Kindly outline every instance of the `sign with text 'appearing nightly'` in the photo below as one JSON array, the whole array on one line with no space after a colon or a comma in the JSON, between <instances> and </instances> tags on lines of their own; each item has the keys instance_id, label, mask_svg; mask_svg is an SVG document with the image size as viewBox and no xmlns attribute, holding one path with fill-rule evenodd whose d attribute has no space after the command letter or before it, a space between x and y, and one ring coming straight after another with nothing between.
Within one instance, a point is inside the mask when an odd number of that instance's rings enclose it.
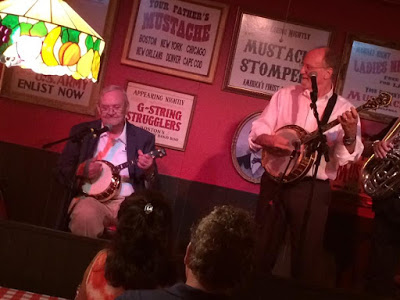
<instances>
[{"instance_id":1,"label":"sign with text 'appearing nightly'","mask_svg":"<svg viewBox=\"0 0 400 300\"><path fill-rule=\"evenodd\" d=\"M154 134L157 145L183 151L185 150L191 121L195 104L195 96L155 87L132 82L128 82L127 93L130 105L127 115L127 120L133 124L146 130Z\"/></svg>"}]
</instances>

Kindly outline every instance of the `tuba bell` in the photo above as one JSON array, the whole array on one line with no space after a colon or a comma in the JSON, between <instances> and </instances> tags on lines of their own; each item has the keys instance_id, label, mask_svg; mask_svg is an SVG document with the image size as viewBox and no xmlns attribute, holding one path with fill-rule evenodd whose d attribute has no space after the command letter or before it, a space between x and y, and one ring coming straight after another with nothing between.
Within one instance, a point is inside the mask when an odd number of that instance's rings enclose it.
<instances>
[{"instance_id":1,"label":"tuba bell","mask_svg":"<svg viewBox=\"0 0 400 300\"><path fill-rule=\"evenodd\" d=\"M400 117L382 140L393 143L393 148L388 152L386 157L382 159L377 158L374 154L369 158L362 168L361 172L362 178L362 182L364 189L367 194L375 199L382 199L392 195L400 190Z\"/></svg>"}]
</instances>

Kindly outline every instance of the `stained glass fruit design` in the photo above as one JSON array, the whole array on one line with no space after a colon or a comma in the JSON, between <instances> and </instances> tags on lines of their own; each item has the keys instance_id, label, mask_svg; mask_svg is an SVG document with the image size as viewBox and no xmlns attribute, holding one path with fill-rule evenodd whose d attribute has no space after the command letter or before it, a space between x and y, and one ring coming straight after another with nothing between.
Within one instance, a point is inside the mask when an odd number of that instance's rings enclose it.
<instances>
[{"instance_id":1,"label":"stained glass fruit design","mask_svg":"<svg viewBox=\"0 0 400 300\"><path fill-rule=\"evenodd\" d=\"M97 82L100 66L100 60L101 54L104 48L104 42L101 38L84 33L74 29L21 17L10 15L6 15L2 20L0 17L0 53L12 55L16 55L21 66L36 64L35 71L39 70L43 70L42 74L57 75L73 75L74 78L79 79L87 78Z\"/></svg>"}]
</instances>

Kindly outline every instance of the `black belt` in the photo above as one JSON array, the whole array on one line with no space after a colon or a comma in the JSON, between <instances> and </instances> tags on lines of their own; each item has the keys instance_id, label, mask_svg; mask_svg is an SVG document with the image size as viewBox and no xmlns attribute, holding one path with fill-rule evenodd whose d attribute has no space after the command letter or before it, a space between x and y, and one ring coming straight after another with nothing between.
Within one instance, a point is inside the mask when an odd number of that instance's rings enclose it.
<instances>
[{"instance_id":1,"label":"black belt","mask_svg":"<svg viewBox=\"0 0 400 300\"><path fill-rule=\"evenodd\" d=\"M313 177L308 176L304 177L304 178L299 181L301 182L305 182L312 181L313 179ZM316 178L315 180L318 182L324 182L329 183L329 179L326 179L324 180Z\"/></svg>"}]
</instances>

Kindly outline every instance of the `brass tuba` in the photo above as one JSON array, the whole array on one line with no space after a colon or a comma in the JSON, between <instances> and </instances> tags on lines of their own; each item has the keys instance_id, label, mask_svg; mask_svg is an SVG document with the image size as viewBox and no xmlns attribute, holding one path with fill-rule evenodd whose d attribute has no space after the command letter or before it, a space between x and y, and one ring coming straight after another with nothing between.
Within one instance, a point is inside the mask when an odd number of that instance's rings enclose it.
<instances>
[{"instance_id":1,"label":"brass tuba","mask_svg":"<svg viewBox=\"0 0 400 300\"><path fill-rule=\"evenodd\" d=\"M399 191L400 189L400 117L382 140L393 143L393 148L389 151L384 159L377 159L374 154L370 157L364 165L361 171L362 178L362 182L364 189L367 194L375 199L380 199L385 198Z\"/></svg>"}]
</instances>

